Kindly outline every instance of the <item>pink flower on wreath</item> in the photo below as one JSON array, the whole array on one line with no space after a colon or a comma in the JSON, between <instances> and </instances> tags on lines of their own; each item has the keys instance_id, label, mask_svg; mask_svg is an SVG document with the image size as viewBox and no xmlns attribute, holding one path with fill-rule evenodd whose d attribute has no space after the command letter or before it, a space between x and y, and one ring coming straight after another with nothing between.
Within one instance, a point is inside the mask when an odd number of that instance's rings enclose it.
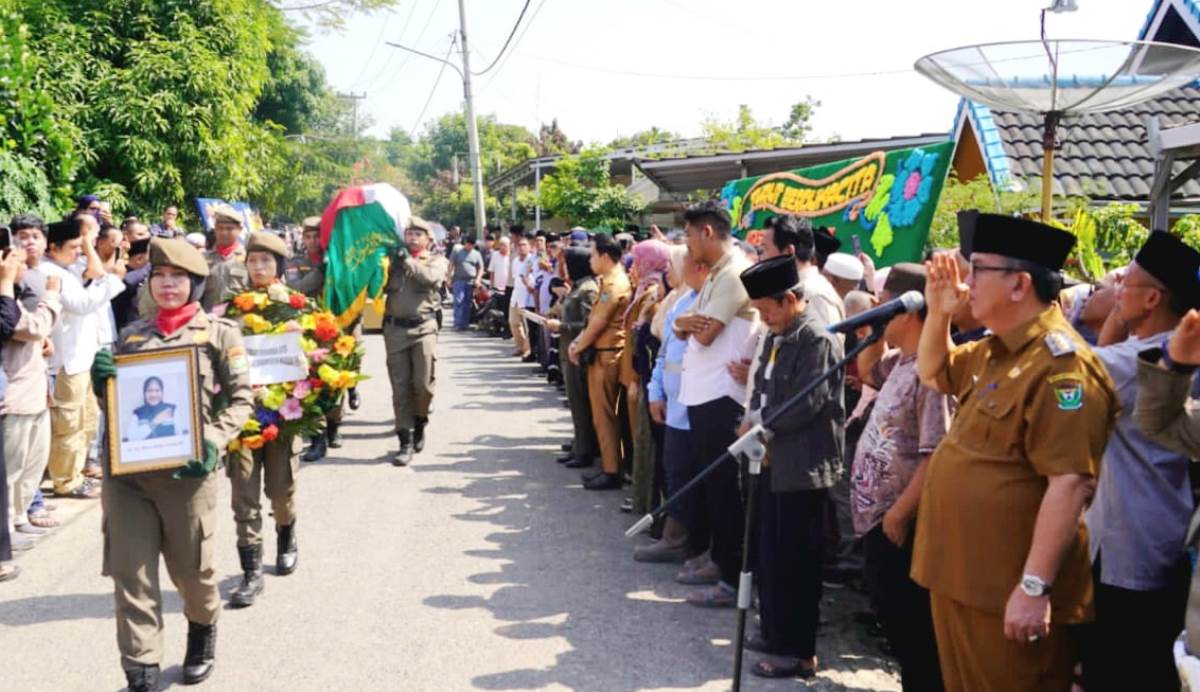
<instances>
[{"instance_id":1,"label":"pink flower on wreath","mask_svg":"<svg viewBox=\"0 0 1200 692\"><path fill-rule=\"evenodd\" d=\"M301 380L296 382L291 393L296 399L304 399L311 391L311 386L307 380Z\"/></svg>"},{"instance_id":2,"label":"pink flower on wreath","mask_svg":"<svg viewBox=\"0 0 1200 692\"><path fill-rule=\"evenodd\" d=\"M319 348L309 352L308 357L313 364L320 364L329 356L329 349Z\"/></svg>"},{"instance_id":3,"label":"pink flower on wreath","mask_svg":"<svg viewBox=\"0 0 1200 692\"><path fill-rule=\"evenodd\" d=\"M300 401L293 397L288 397L279 408L279 413L284 420L291 421L300 419L303 415L303 409Z\"/></svg>"},{"instance_id":4,"label":"pink flower on wreath","mask_svg":"<svg viewBox=\"0 0 1200 692\"><path fill-rule=\"evenodd\" d=\"M288 320L284 325L284 332L297 332L302 331L301 325L295 320Z\"/></svg>"}]
</instances>

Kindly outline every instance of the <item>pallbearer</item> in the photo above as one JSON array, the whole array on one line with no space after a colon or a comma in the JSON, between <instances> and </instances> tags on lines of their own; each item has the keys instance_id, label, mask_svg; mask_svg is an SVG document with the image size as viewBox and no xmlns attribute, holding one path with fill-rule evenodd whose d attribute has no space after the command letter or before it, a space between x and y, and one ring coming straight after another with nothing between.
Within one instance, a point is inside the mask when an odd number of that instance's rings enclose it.
<instances>
[{"instance_id":1,"label":"pallbearer","mask_svg":"<svg viewBox=\"0 0 1200 692\"><path fill-rule=\"evenodd\" d=\"M220 603L212 557L212 540L216 522L217 479L213 473L219 453L234 438L253 409L242 338L235 323L207 315L199 307L209 269L201 253L181 239L155 240L150 245L151 274L148 283L157 310L156 317L136 321L123 331L115 348L119 355L148 350L197 345L205 457L175 472L165 471L106 478L103 486L104 574L113 577L118 644L130 691L157 690L162 651L163 601L159 583L159 555L163 555L169 573L181 596L188 625L188 640L183 669L184 684L198 683L210 675L215 659L216 624ZM115 372L111 354L101 350L92 372L98 391Z\"/></svg>"}]
</instances>

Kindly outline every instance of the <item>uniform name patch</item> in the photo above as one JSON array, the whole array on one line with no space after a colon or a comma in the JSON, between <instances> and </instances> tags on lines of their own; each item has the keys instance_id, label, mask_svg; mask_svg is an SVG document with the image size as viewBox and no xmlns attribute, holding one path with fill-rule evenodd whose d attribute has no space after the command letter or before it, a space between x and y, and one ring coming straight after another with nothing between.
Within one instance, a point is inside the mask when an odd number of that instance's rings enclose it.
<instances>
[{"instance_id":1,"label":"uniform name patch","mask_svg":"<svg viewBox=\"0 0 1200 692\"><path fill-rule=\"evenodd\" d=\"M231 373L238 374L248 372L248 359L246 351L243 346L234 346L226 350L226 356Z\"/></svg>"},{"instance_id":2,"label":"uniform name patch","mask_svg":"<svg viewBox=\"0 0 1200 692\"><path fill-rule=\"evenodd\" d=\"M1072 411L1081 409L1083 405L1084 392L1082 382L1076 381L1064 381L1053 386L1058 408L1065 411Z\"/></svg>"}]
</instances>

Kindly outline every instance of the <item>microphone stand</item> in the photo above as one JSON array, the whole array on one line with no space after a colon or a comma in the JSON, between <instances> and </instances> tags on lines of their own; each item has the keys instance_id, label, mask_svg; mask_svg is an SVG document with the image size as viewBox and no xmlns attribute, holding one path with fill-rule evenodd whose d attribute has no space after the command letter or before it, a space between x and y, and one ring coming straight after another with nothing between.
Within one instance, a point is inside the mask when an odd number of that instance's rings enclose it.
<instances>
[{"instance_id":1,"label":"microphone stand","mask_svg":"<svg viewBox=\"0 0 1200 692\"><path fill-rule=\"evenodd\" d=\"M755 425L735 441L715 460L651 512L647 514L626 531L626 537L632 538L643 531L727 460L745 459L747 464L747 499L744 515L742 563L738 586L733 691L740 692L744 652L746 620L752 599L752 575L749 564L749 549L753 523L753 513L756 506L757 485L766 453L766 445L774 435L771 425L828 378L840 371L861 352L881 339L887 319L871 324L871 332L848 352L834 365L822 373L785 402L761 423Z\"/></svg>"}]
</instances>

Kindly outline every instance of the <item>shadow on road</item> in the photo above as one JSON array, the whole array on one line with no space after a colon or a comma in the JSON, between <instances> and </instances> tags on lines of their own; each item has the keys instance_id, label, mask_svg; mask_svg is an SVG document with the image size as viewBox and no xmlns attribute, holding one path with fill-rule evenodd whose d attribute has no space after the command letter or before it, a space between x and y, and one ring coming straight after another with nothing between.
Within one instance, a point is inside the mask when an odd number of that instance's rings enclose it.
<instances>
[{"instance_id":1,"label":"shadow on road","mask_svg":"<svg viewBox=\"0 0 1200 692\"><path fill-rule=\"evenodd\" d=\"M477 688L496 690L532 689L558 685L571 689L616 691L650 688L693 688L712 683L722 686L732 671L732 640L736 615L734 610L701 610L682 603L688 588L672 582L677 565L640 564L631 560L632 543L622 536L632 517L617 511L624 492L587 492L580 487L579 473L554 464L559 444L570 436L569 420L554 389L529 375L530 365L506 366L455 372L455 380L487 381L487 395L455 409L503 412L518 406L528 410L529 435L523 435L516 420L506 434L482 432L455 452L440 456L441 463L413 465L415 473L447 472L464 482L425 489L430 494L457 494L480 503L477 509L453 516L455 520L487 523L497 529L486 537L493 549L463 551L468 555L494 561L494 569L469 576L470 583L499 587L488 597L448 593L427 598L426 605L450 611L484 608L503 623L494 633L515 641L560 639L567 649L546 668L523 668L477 676L472 681ZM838 653L822 651L822 667L830 671L886 668L869 639L858 636L849 623L849 608L862 608L861 598L839 598L846 603L822 610L838 627ZM747 674L745 684L748 689L779 688ZM810 689L851 689L827 680L816 680ZM495 359L496 346L485 342L488 354Z\"/></svg>"}]
</instances>

